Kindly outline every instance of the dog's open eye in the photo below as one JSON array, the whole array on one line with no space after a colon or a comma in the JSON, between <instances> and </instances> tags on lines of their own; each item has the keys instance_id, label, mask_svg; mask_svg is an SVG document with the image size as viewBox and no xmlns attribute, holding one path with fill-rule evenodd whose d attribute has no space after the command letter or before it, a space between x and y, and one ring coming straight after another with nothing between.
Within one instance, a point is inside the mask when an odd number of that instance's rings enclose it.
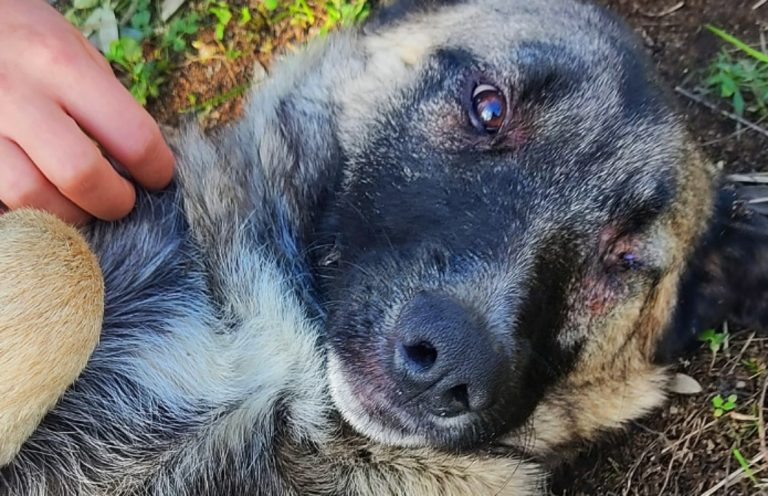
<instances>
[{"instance_id":1,"label":"dog's open eye","mask_svg":"<svg viewBox=\"0 0 768 496\"><path fill-rule=\"evenodd\" d=\"M496 133L502 126L506 117L507 107L505 96L499 89L491 85L485 84L478 84L474 89L472 93L472 121L475 126L484 131L491 134Z\"/></svg>"}]
</instances>

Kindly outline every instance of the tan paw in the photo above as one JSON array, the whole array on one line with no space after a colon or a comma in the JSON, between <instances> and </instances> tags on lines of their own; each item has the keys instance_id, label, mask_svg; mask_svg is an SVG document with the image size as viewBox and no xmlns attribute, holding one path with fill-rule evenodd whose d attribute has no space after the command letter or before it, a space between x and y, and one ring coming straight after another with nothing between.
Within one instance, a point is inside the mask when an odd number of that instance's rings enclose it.
<instances>
[{"instance_id":1,"label":"tan paw","mask_svg":"<svg viewBox=\"0 0 768 496\"><path fill-rule=\"evenodd\" d=\"M31 210L20 210L0 216L0 355L0 466L10 461L46 414L80 373L97 344L101 329L104 305L104 292L102 275L96 258L78 231L49 214Z\"/></svg>"}]
</instances>

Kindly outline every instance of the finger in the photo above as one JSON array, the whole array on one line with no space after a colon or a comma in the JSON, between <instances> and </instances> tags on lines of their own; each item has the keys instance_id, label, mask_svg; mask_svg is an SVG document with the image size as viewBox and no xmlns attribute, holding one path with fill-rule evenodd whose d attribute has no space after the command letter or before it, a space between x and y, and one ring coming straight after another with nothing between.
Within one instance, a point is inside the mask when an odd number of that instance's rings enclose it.
<instances>
[{"instance_id":1,"label":"finger","mask_svg":"<svg viewBox=\"0 0 768 496\"><path fill-rule=\"evenodd\" d=\"M85 51L98 67L111 77L114 77L114 72L110 64L104 56L86 39L77 32L77 37L78 41Z\"/></svg>"},{"instance_id":2,"label":"finger","mask_svg":"<svg viewBox=\"0 0 768 496\"><path fill-rule=\"evenodd\" d=\"M173 156L163 138L158 125L146 111L138 104L127 90L113 77L106 77L96 65L84 64L83 70L75 74L71 74L71 80L58 82L56 90L61 97L61 103L65 109L89 135L99 142L108 153L124 166L136 181L149 189L160 189L170 182L173 172Z\"/></svg>"},{"instance_id":3,"label":"finger","mask_svg":"<svg viewBox=\"0 0 768 496\"><path fill-rule=\"evenodd\" d=\"M76 224L83 224L88 221L90 217L87 213L65 198L38 170L21 148L12 141L0 138L0 200L9 209L15 209L26 207L48 211L68 222Z\"/></svg>"},{"instance_id":4,"label":"finger","mask_svg":"<svg viewBox=\"0 0 768 496\"><path fill-rule=\"evenodd\" d=\"M23 108L15 108L13 114L19 117L11 128L6 131L6 135L18 144L42 173L65 197L90 214L105 220L115 220L124 216L132 210L135 200L135 192L133 186L116 172L103 156L97 147L78 126L75 121L52 102L46 100L40 101L29 97L18 99Z\"/></svg>"}]
</instances>

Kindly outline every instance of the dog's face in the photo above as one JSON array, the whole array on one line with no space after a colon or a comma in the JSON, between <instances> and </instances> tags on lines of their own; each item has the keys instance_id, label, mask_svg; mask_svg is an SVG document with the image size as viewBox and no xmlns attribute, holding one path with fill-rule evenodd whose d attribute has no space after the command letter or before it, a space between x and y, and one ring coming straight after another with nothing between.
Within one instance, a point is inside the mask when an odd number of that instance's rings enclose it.
<instances>
[{"instance_id":1,"label":"dog's face","mask_svg":"<svg viewBox=\"0 0 768 496\"><path fill-rule=\"evenodd\" d=\"M709 212L712 175L686 137L648 69L643 54L621 26L596 8L562 0L475 0L390 18L359 38L367 59L363 76L338 89L340 130L344 162L335 194L323 212L317 235L327 249L316 260L328 309L329 380L337 408L358 431L382 443L464 449L487 444L523 445L541 454L646 412L662 399L665 375L653 362L655 348L673 310L681 271Z\"/></svg>"}]
</instances>

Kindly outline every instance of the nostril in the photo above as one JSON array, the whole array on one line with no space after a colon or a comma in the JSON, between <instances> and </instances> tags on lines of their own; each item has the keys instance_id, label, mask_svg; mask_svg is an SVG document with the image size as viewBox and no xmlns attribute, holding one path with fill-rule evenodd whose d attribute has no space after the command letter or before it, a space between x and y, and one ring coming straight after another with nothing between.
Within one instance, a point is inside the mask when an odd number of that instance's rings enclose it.
<instances>
[{"instance_id":1,"label":"nostril","mask_svg":"<svg viewBox=\"0 0 768 496\"><path fill-rule=\"evenodd\" d=\"M452 387L444 391L434 398L432 406L432 411L436 414L442 417L451 417L460 415L471 411L471 407L468 386L467 384L461 384Z\"/></svg>"},{"instance_id":2,"label":"nostril","mask_svg":"<svg viewBox=\"0 0 768 496\"><path fill-rule=\"evenodd\" d=\"M468 388L466 384L462 384L450 388L447 392L453 407L452 409L458 411L470 411L470 406Z\"/></svg>"},{"instance_id":3,"label":"nostril","mask_svg":"<svg viewBox=\"0 0 768 496\"><path fill-rule=\"evenodd\" d=\"M437 359L437 350L428 342L422 341L414 345L400 345L402 354L409 369L416 372L425 372L432 368Z\"/></svg>"}]
</instances>

